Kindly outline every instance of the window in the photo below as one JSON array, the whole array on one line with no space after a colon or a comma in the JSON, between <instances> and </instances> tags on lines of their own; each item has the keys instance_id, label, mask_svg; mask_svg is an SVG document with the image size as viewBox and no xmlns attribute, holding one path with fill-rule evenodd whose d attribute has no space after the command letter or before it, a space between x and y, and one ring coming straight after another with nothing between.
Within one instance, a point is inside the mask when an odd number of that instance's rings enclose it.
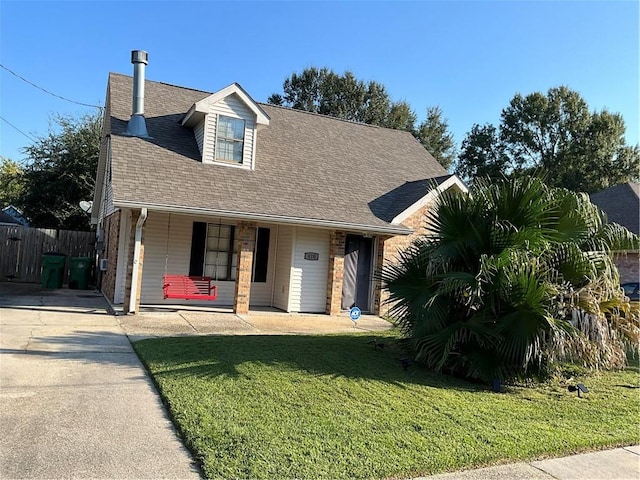
<instances>
[{"instance_id":1,"label":"window","mask_svg":"<svg viewBox=\"0 0 640 480\"><path fill-rule=\"evenodd\" d=\"M208 224L207 234L204 275L212 278L216 280L235 280L236 276L237 260L237 242L235 242L235 227L230 225L214 224Z\"/></svg>"},{"instance_id":2,"label":"window","mask_svg":"<svg viewBox=\"0 0 640 480\"><path fill-rule=\"evenodd\" d=\"M209 224L202 222L193 222L189 275L194 276L207 276L220 281L232 281L236 280L237 261L238 257L236 232L235 225ZM259 227L256 231L256 241L254 249L253 269L251 281L259 283L267 283L267 275L270 239L270 229Z\"/></svg>"},{"instance_id":3,"label":"window","mask_svg":"<svg viewBox=\"0 0 640 480\"><path fill-rule=\"evenodd\" d=\"M216 160L236 162L242 164L243 159L245 120L219 115L218 117L216 133Z\"/></svg>"}]
</instances>

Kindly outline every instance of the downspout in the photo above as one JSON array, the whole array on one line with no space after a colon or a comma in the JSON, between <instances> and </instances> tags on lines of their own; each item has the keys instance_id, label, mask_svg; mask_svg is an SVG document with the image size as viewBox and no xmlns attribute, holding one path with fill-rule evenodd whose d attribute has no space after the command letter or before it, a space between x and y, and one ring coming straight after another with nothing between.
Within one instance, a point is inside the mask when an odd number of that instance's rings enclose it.
<instances>
[{"instance_id":1,"label":"downspout","mask_svg":"<svg viewBox=\"0 0 640 480\"><path fill-rule=\"evenodd\" d=\"M136 309L137 297L138 292L137 292L139 272L140 256L143 226L147 218L148 214L147 208L142 208L141 212L136 224L133 262L132 279L130 299L128 312L133 314L137 313Z\"/></svg>"}]
</instances>

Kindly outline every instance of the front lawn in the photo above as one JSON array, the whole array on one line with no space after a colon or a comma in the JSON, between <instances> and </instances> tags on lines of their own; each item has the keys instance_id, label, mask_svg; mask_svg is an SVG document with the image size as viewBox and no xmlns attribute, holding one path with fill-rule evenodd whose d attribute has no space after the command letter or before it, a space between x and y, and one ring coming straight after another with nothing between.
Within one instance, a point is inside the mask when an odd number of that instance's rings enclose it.
<instances>
[{"instance_id":1,"label":"front lawn","mask_svg":"<svg viewBox=\"0 0 640 480\"><path fill-rule=\"evenodd\" d=\"M145 340L133 345L151 373L187 445L201 461L207 478L376 478L417 476L478 466L573 453L578 451L639 443L638 369L635 365L625 371L580 378L591 390L581 398L555 382L530 388L509 386L505 393L495 394L487 387L430 373L413 364L405 372L399 360L402 354L394 345L394 332L376 335L191 337ZM375 339L386 344L384 349L375 349L368 341Z\"/></svg>"}]
</instances>

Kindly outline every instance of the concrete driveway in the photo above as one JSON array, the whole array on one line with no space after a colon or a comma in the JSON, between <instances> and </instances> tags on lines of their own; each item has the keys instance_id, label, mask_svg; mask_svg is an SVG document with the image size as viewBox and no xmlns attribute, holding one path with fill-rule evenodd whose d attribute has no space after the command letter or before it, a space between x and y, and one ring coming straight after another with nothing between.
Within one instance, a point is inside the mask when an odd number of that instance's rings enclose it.
<instances>
[{"instance_id":1,"label":"concrete driveway","mask_svg":"<svg viewBox=\"0 0 640 480\"><path fill-rule=\"evenodd\" d=\"M153 386L116 317L108 314L103 297L95 292L72 290L42 290L35 285L5 284L0 284L0 478L119 478L123 479L200 478L199 470L177 436Z\"/></svg>"}]
</instances>

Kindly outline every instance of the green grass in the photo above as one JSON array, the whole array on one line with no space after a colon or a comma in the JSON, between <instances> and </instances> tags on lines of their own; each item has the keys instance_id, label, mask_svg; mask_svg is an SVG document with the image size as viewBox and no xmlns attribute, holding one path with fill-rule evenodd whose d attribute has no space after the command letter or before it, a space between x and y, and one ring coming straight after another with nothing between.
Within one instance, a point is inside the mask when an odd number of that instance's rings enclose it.
<instances>
[{"instance_id":1,"label":"green grass","mask_svg":"<svg viewBox=\"0 0 640 480\"><path fill-rule=\"evenodd\" d=\"M359 335L321 336L277 336L195 337L145 340L135 344L135 348L152 375L186 443L201 462L207 478L376 478L416 476L506 462L568 454L584 450L633 444L639 442L638 366L630 367L625 371L580 378L591 390L581 400L560 383L548 383L531 388L509 387L501 394L492 393L490 388L428 372L415 365L404 371L398 359L402 354L394 344L393 332L376 336L387 344L383 351L366 343L375 337Z\"/></svg>"}]
</instances>

